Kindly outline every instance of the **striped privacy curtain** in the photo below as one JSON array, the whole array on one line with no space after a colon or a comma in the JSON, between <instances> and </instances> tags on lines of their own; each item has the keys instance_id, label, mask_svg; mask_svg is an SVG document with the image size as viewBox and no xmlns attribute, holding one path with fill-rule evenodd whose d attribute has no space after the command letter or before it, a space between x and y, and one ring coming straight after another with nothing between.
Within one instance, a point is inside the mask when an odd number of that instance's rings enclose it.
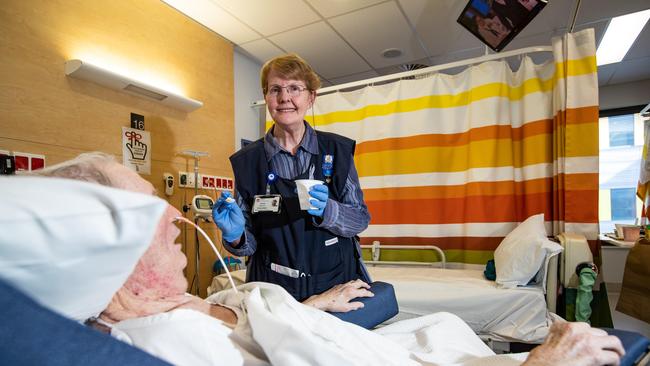
<instances>
[{"instance_id":1,"label":"striped privacy curtain","mask_svg":"<svg viewBox=\"0 0 650 366\"><path fill-rule=\"evenodd\" d=\"M592 29L553 40L554 62L537 65L525 56L518 71L513 72L505 61L488 62L470 67L458 75L436 74L426 78L399 81L344 93L340 92L317 97L312 115L307 120L319 130L337 133L357 140L355 159L366 202L371 214L370 227L360 235L365 245L377 239L383 244L410 245L434 244L442 248L451 262L485 264L503 238L529 216L544 212L549 235L567 231L584 233L595 245L598 233L598 101L594 34Z\"/></svg>"}]
</instances>

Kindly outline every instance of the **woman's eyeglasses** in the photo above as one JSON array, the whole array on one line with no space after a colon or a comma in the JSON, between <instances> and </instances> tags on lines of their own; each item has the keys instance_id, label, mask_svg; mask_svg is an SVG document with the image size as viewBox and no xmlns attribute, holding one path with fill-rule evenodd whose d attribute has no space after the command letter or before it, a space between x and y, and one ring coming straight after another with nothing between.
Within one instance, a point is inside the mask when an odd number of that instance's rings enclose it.
<instances>
[{"instance_id":1,"label":"woman's eyeglasses","mask_svg":"<svg viewBox=\"0 0 650 366\"><path fill-rule=\"evenodd\" d=\"M286 89L287 93L292 97L296 97L300 95L300 93L308 89L309 88L302 86L293 84L285 87L280 86L278 85L274 85L269 88L267 92L267 95L269 95L273 97L276 97L281 94L282 90L282 89Z\"/></svg>"}]
</instances>

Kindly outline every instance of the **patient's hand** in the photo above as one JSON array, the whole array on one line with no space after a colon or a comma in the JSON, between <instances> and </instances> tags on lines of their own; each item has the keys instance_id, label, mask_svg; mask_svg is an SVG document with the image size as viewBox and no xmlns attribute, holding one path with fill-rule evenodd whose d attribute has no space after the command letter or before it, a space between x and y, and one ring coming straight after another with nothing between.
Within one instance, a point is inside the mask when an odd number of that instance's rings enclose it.
<instances>
[{"instance_id":1,"label":"patient's hand","mask_svg":"<svg viewBox=\"0 0 650 366\"><path fill-rule=\"evenodd\" d=\"M620 358L625 352L619 339L614 336L610 336L603 330L590 327L587 323L575 322L555 322L550 329L549 334L543 344L533 349L523 365L528 366L544 365L544 366L567 365L581 366L586 365L619 365Z\"/></svg>"},{"instance_id":2,"label":"patient's hand","mask_svg":"<svg viewBox=\"0 0 650 366\"><path fill-rule=\"evenodd\" d=\"M324 311L335 312L347 312L364 307L363 303L356 301L351 303L350 300L359 297L371 297L375 295L369 290L370 286L362 280L355 280L342 284L336 285L323 293L309 297L307 300L303 301L304 304L312 306Z\"/></svg>"}]
</instances>

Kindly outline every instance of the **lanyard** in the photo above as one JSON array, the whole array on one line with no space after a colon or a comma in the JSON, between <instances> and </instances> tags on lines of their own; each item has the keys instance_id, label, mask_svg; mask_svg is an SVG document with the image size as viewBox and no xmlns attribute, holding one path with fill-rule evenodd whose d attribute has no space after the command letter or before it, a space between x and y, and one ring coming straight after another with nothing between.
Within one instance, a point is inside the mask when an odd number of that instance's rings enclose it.
<instances>
[{"instance_id":1,"label":"lanyard","mask_svg":"<svg viewBox=\"0 0 650 366\"><path fill-rule=\"evenodd\" d=\"M277 174L276 174L272 171L267 174L266 191L265 195L270 195L270 185L277 180Z\"/></svg>"},{"instance_id":2,"label":"lanyard","mask_svg":"<svg viewBox=\"0 0 650 366\"><path fill-rule=\"evenodd\" d=\"M323 161L322 168L322 172L326 183L330 183L331 181L332 172L333 168L333 155L326 154Z\"/></svg>"}]
</instances>

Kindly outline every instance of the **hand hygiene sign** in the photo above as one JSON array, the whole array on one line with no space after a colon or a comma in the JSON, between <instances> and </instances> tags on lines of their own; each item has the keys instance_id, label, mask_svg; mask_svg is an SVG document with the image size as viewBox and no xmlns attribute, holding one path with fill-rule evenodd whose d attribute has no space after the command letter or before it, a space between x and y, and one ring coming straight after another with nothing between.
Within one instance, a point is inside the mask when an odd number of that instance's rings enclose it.
<instances>
[{"instance_id":1,"label":"hand hygiene sign","mask_svg":"<svg viewBox=\"0 0 650 366\"><path fill-rule=\"evenodd\" d=\"M150 157L151 153L151 143L150 132L126 127L122 127L122 145L123 165L141 174L151 175L151 161Z\"/></svg>"}]
</instances>

